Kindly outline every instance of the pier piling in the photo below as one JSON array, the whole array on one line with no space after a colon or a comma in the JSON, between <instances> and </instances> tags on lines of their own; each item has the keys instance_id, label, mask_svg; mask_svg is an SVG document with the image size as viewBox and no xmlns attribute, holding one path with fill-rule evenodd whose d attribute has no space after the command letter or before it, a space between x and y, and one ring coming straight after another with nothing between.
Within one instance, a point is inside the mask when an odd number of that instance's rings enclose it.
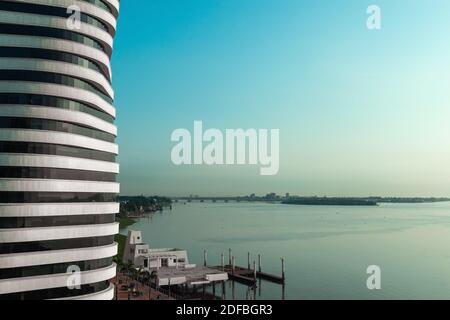
<instances>
[{"instance_id":1,"label":"pier piling","mask_svg":"<svg viewBox=\"0 0 450 320\"><path fill-rule=\"evenodd\" d=\"M261 274L262 270L261 259L261 254L258 254L258 270Z\"/></svg>"},{"instance_id":2,"label":"pier piling","mask_svg":"<svg viewBox=\"0 0 450 320\"><path fill-rule=\"evenodd\" d=\"M262 287L262 279L260 276L259 280L258 289L258 296L261 297Z\"/></svg>"},{"instance_id":3,"label":"pier piling","mask_svg":"<svg viewBox=\"0 0 450 320\"><path fill-rule=\"evenodd\" d=\"M250 253L249 251L247 256L248 258L248 268L246 269L250 270Z\"/></svg>"},{"instance_id":4,"label":"pier piling","mask_svg":"<svg viewBox=\"0 0 450 320\"><path fill-rule=\"evenodd\" d=\"M222 300L225 300L226 298L226 292L225 281L222 281Z\"/></svg>"},{"instance_id":5,"label":"pier piling","mask_svg":"<svg viewBox=\"0 0 450 320\"><path fill-rule=\"evenodd\" d=\"M206 268L207 264L207 252L208 251L204 250L204 265Z\"/></svg>"},{"instance_id":6,"label":"pier piling","mask_svg":"<svg viewBox=\"0 0 450 320\"><path fill-rule=\"evenodd\" d=\"M232 269L232 274L234 274L235 268L235 258L233 255L232 260L232 267L231 265Z\"/></svg>"},{"instance_id":7,"label":"pier piling","mask_svg":"<svg viewBox=\"0 0 450 320\"><path fill-rule=\"evenodd\" d=\"M232 300L235 300L235 283L233 279L232 282Z\"/></svg>"},{"instance_id":8,"label":"pier piling","mask_svg":"<svg viewBox=\"0 0 450 320\"><path fill-rule=\"evenodd\" d=\"M171 280L169 276L168 283L168 295L170 299L171 293Z\"/></svg>"}]
</instances>

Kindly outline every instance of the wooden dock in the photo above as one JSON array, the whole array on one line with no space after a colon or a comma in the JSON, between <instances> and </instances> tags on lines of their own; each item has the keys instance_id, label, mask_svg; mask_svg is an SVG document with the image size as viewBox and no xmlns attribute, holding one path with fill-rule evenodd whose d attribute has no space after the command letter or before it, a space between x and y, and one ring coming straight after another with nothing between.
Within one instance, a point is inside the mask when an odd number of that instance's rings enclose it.
<instances>
[{"instance_id":1,"label":"wooden dock","mask_svg":"<svg viewBox=\"0 0 450 320\"><path fill-rule=\"evenodd\" d=\"M285 284L285 280L284 278L279 276L266 273L257 271L257 277L264 280L275 283L281 284Z\"/></svg>"},{"instance_id":2,"label":"wooden dock","mask_svg":"<svg viewBox=\"0 0 450 320\"><path fill-rule=\"evenodd\" d=\"M253 261L253 268L251 267L250 258L250 252L248 252L247 257L247 268L238 266L236 266L236 261L235 256L232 255L232 251L233 250L229 249L229 260L228 264L225 264L225 258L223 252L221 255L221 265L210 267L228 273L228 278L234 280L242 284L253 287L257 288L257 280L263 280L283 285L284 288L286 278L285 277L285 263L284 258L280 258L281 260L281 276L276 275L264 272L262 272L262 258L260 254L258 254L258 268L256 268L256 261ZM207 253L204 249L204 266L207 266Z\"/></svg>"},{"instance_id":3,"label":"wooden dock","mask_svg":"<svg viewBox=\"0 0 450 320\"><path fill-rule=\"evenodd\" d=\"M228 273L229 278L236 281L237 282L244 284L248 286L256 286L256 280L254 276L254 272L251 270L246 269L241 267L235 267L233 272L233 270L232 266L227 266L223 269ZM222 270L221 266L215 268Z\"/></svg>"},{"instance_id":4,"label":"wooden dock","mask_svg":"<svg viewBox=\"0 0 450 320\"><path fill-rule=\"evenodd\" d=\"M211 268L213 268L227 272L230 279L245 285L250 286L257 286L257 280L260 279L271 282L279 284L284 284L285 280L283 277L275 275L254 270L238 266L233 267L229 265L223 266L225 267L219 266L215 266Z\"/></svg>"}]
</instances>

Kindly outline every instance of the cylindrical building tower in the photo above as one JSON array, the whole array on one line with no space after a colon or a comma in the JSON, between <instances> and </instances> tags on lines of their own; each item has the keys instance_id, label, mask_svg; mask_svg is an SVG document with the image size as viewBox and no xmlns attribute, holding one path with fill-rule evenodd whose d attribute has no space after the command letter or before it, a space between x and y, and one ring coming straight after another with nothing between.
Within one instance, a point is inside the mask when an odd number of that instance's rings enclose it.
<instances>
[{"instance_id":1,"label":"cylindrical building tower","mask_svg":"<svg viewBox=\"0 0 450 320\"><path fill-rule=\"evenodd\" d=\"M110 282L117 272L112 257L118 252L114 237L119 231L114 215L120 210L115 200L120 188L116 180L119 168L115 161L119 149L115 142L117 130L113 123L115 118L110 61L119 8L119 0L0 0L0 300L55 299L113 299L114 289Z\"/></svg>"}]
</instances>

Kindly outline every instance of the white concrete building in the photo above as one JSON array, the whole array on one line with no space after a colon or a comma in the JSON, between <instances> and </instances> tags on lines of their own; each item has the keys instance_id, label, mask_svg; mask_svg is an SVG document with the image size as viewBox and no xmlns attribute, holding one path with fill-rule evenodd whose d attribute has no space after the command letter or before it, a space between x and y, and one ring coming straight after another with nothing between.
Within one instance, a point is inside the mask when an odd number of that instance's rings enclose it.
<instances>
[{"instance_id":1,"label":"white concrete building","mask_svg":"<svg viewBox=\"0 0 450 320\"><path fill-rule=\"evenodd\" d=\"M145 268L178 267L182 267L189 266L187 254L186 250L172 248L154 249L150 249L149 245L143 242L141 231L134 231L130 230L127 237L127 241L125 245L123 258L124 262Z\"/></svg>"},{"instance_id":2,"label":"white concrete building","mask_svg":"<svg viewBox=\"0 0 450 320\"><path fill-rule=\"evenodd\" d=\"M135 231L129 230L124 250L123 261L126 263L131 263L137 268L141 268L145 270L152 271L156 270L158 275L158 285L163 286L169 285L185 284L192 285L207 284L213 282L224 281L228 280L228 274L219 270L205 267L198 267L197 265L189 263L187 251L182 249L170 248L154 249L149 247L149 244L144 242L140 231Z\"/></svg>"}]
</instances>

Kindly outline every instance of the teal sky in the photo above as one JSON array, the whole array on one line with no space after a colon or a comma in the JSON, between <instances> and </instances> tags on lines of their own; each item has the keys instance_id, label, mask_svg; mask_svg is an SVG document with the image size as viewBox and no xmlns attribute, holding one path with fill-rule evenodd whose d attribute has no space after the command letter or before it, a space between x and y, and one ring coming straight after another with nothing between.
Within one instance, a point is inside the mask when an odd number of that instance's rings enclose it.
<instances>
[{"instance_id":1,"label":"teal sky","mask_svg":"<svg viewBox=\"0 0 450 320\"><path fill-rule=\"evenodd\" d=\"M118 116L121 173L119 178L123 195L144 194L177 195L194 194L209 195L264 194L270 192L310 195L362 196L371 195L414 196L450 196L450 2L446 0L373 0L314 0L129 0L121 2L121 13L113 60L113 78ZM170 153L174 143L169 140L172 130L179 128L193 129L193 120L202 120L206 128L246 128L280 129L280 170L277 176L259 176L259 166L176 166L171 163ZM366 8L373 3L381 7L382 14L382 30L371 31L366 28Z\"/></svg>"}]
</instances>

